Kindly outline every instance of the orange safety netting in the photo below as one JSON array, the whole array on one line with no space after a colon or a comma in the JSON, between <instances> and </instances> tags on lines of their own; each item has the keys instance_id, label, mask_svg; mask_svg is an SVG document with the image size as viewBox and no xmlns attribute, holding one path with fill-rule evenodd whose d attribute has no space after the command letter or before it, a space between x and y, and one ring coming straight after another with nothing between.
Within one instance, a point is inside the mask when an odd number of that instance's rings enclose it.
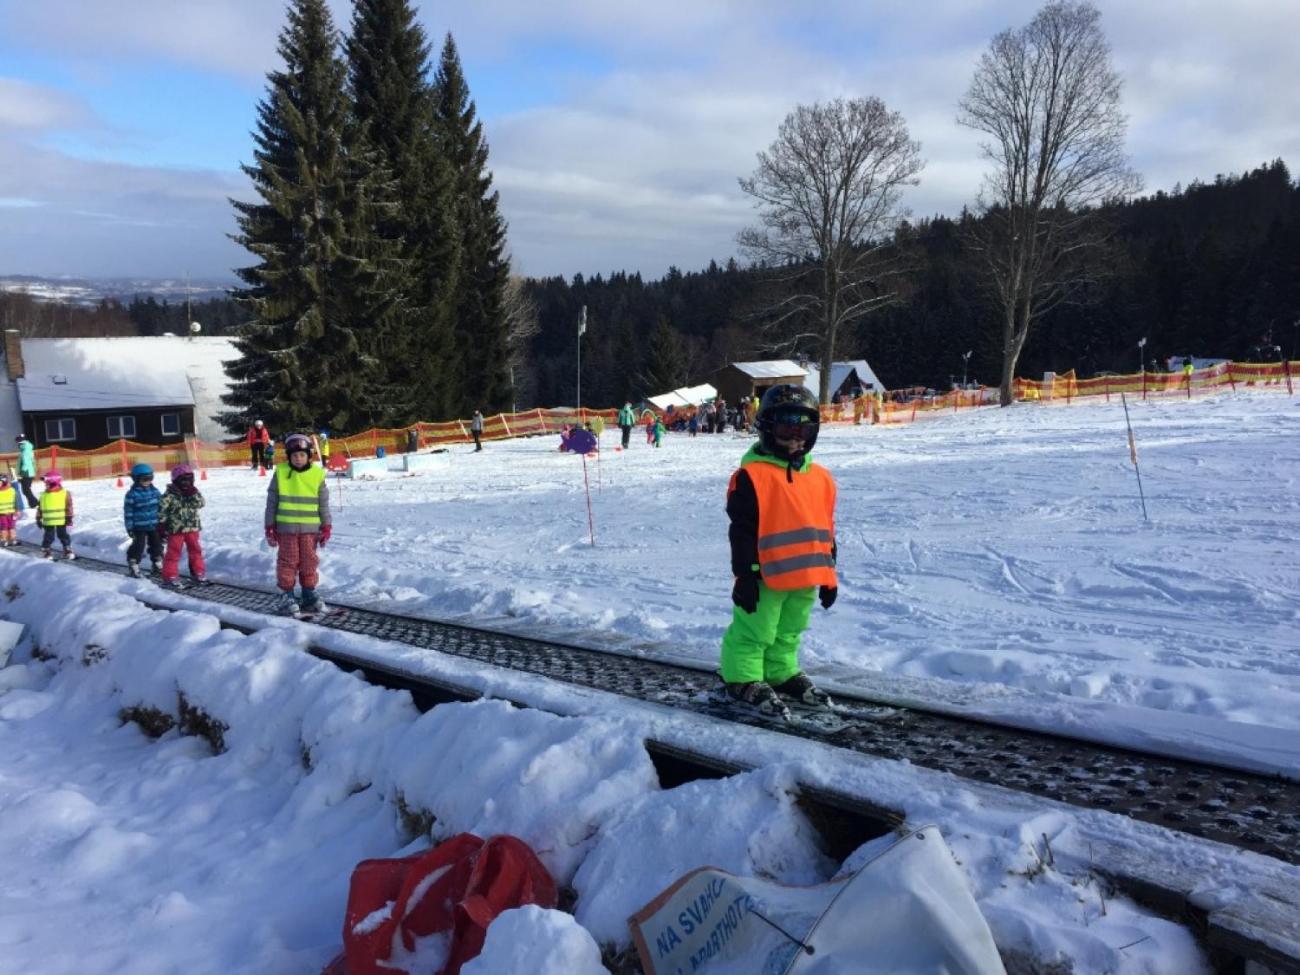
<instances>
[{"instance_id":1,"label":"orange safety netting","mask_svg":"<svg viewBox=\"0 0 1300 975\"><path fill-rule=\"evenodd\" d=\"M250 451L243 439L232 443L214 443L187 436L184 442L161 447L124 440L89 450L75 450L54 446L35 450L38 475L56 469L67 480L126 477L132 465L145 462L161 473L185 462L198 469L251 465ZM399 453L407 450L409 431L416 431L418 448L472 441L469 419L437 423L418 423L406 428L374 429L350 436L329 438L330 457L371 457L382 447L386 453ZM574 424L599 421L611 426L617 417L617 410L539 409L484 417L482 440L493 440L554 433ZM11 469L17 466L17 453L0 454L0 464L7 462Z\"/></svg>"},{"instance_id":2,"label":"orange safety netting","mask_svg":"<svg viewBox=\"0 0 1300 975\"><path fill-rule=\"evenodd\" d=\"M1244 388L1294 392L1293 376L1300 372L1300 362L1260 363L1227 362L1186 373L1139 373L1079 380L1071 370L1044 381L1015 379L1013 389L1015 400L1057 405L1124 394L1138 398L1184 397ZM198 469L248 465L252 461L243 438L233 443L212 443L189 437L182 443L166 446L147 445L123 440L91 450L80 451L51 446L36 451L38 473L56 469L68 480L126 476L133 464L144 462L162 472L184 462ZM937 394L920 388L872 393L820 407L822 422L866 425L908 423L926 415L998 404L998 390L990 387ZM386 454L406 451L411 431L415 431L417 448L472 442L468 418L438 423L421 422L405 428L377 429L328 440L332 457L373 457L382 446ZM558 433L575 423L614 426L618 418L616 409L599 410L584 408L531 409L483 417L482 440L496 440ZM16 468L17 453L0 454L0 463ZM674 410L673 418L689 418L694 409ZM649 408L645 411L664 417L664 412Z\"/></svg>"}]
</instances>

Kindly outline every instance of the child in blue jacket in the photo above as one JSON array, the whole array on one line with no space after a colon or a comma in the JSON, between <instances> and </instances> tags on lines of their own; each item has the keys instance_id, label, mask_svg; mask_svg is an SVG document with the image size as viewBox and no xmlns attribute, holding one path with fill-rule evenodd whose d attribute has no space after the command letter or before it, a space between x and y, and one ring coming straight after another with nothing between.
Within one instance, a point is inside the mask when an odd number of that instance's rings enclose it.
<instances>
[{"instance_id":1,"label":"child in blue jacket","mask_svg":"<svg viewBox=\"0 0 1300 975\"><path fill-rule=\"evenodd\" d=\"M131 468L132 487L128 490L124 499L124 516L125 528L131 542L127 555L128 572L134 577L140 577L139 561L147 545L154 573L158 571L162 558L162 544L159 528L159 507L162 497L161 493L153 484L154 471L148 464L140 463Z\"/></svg>"}]
</instances>

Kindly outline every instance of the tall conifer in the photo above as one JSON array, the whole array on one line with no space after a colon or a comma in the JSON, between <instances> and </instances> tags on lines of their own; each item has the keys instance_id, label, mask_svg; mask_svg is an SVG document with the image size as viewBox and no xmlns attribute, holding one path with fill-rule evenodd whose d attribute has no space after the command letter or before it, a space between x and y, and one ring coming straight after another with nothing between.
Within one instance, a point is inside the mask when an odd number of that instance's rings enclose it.
<instances>
[{"instance_id":1,"label":"tall conifer","mask_svg":"<svg viewBox=\"0 0 1300 975\"><path fill-rule=\"evenodd\" d=\"M239 430L254 418L263 418L276 432L323 425L335 429L363 428L375 419L374 381L378 363L373 354L371 326L386 302L380 286L382 254L364 240L380 196L362 163L365 151L349 118L344 66L337 53L337 36L324 0L292 0L278 49L285 67L269 74L267 95L259 105L253 164L244 166L262 202L232 202L240 232L233 237L258 259L258 264L237 271L246 286L233 293L252 310L253 318L235 341L243 357L227 367L233 382L225 401L232 409L219 417L228 429Z\"/></svg>"},{"instance_id":2,"label":"tall conifer","mask_svg":"<svg viewBox=\"0 0 1300 975\"><path fill-rule=\"evenodd\" d=\"M396 189L401 205L386 213L373 227L377 238L395 248L399 257L401 302L381 325L381 345L385 368L385 387L391 408L388 420L395 423L449 418L458 404L458 373L453 334L454 292L460 261L460 239L455 220L454 182L451 169L437 142L434 127L434 102L429 76L429 46L409 0L354 0L352 31L347 45L350 85L356 121Z\"/></svg>"},{"instance_id":3,"label":"tall conifer","mask_svg":"<svg viewBox=\"0 0 1300 975\"><path fill-rule=\"evenodd\" d=\"M447 34L434 82L436 124L443 153L451 163L456 183L456 214L461 236L460 270L455 290L455 328L465 384L459 406L461 415L477 407L492 412L508 406L510 398L508 332L503 299L509 276L509 258L505 255L506 227L487 166L488 146L464 77L454 39Z\"/></svg>"}]
</instances>

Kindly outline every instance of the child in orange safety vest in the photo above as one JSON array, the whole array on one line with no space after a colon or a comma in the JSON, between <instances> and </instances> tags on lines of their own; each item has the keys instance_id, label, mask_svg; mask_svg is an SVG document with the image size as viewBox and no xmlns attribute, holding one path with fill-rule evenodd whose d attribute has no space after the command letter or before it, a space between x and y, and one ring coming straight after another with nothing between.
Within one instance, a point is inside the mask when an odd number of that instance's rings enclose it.
<instances>
[{"instance_id":1,"label":"child in orange safety vest","mask_svg":"<svg viewBox=\"0 0 1300 975\"><path fill-rule=\"evenodd\" d=\"M812 462L809 454L817 438L820 420L817 399L801 385L783 384L770 387L762 398L757 418L760 441L747 452L730 481L727 498L732 569L735 579L732 595L733 617L721 645L721 672L726 694L732 701L762 713L790 717L787 701L828 708L832 702L798 667L798 649L815 600L828 610L837 598L836 549L834 534L835 481L826 469Z\"/></svg>"}]
</instances>

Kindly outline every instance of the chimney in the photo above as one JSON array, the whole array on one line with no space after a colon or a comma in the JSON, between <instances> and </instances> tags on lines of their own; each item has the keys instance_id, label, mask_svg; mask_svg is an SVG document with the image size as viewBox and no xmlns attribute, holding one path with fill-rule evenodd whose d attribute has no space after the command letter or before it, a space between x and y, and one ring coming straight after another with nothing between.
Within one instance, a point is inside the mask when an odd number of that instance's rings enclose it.
<instances>
[{"instance_id":1,"label":"chimney","mask_svg":"<svg viewBox=\"0 0 1300 975\"><path fill-rule=\"evenodd\" d=\"M12 381L21 378L25 378L25 368L23 360L20 333L15 329L7 329L4 334L4 352L8 378Z\"/></svg>"}]
</instances>

